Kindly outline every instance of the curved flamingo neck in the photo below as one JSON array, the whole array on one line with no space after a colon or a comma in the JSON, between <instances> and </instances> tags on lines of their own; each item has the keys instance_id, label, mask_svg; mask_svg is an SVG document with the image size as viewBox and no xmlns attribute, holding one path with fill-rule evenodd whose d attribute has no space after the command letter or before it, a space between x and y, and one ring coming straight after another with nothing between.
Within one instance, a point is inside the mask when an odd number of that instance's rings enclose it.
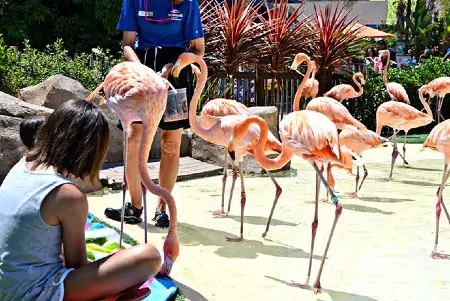
<instances>
[{"instance_id":1,"label":"curved flamingo neck","mask_svg":"<svg viewBox=\"0 0 450 301\"><path fill-rule=\"evenodd\" d=\"M199 64L200 68L200 73L197 79L197 83L190 103L189 110L189 122L192 130L198 135L202 138L206 140L210 137L215 134L216 127L220 122L220 118L216 123L216 124L208 129L203 129L197 119L196 113L198 102L207 80L208 72L206 64L202 58L192 53L188 53L190 62Z\"/></svg>"},{"instance_id":2,"label":"curved flamingo neck","mask_svg":"<svg viewBox=\"0 0 450 301\"><path fill-rule=\"evenodd\" d=\"M427 115L433 118L433 116L430 107L423 97L423 93L424 87L421 87L418 92L419 98L425 109L427 113Z\"/></svg>"},{"instance_id":3,"label":"curved flamingo neck","mask_svg":"<svg viewBox=\"0 0 450 301\"><path fill-rule=\"evenodd\" d=\"M317 69L316 63L314 63L316 62L312 63L312 73L310 78L313 80L314 80L316 75Z\"/></svg>"},{"instance_id":4,"label":"curved flamingo neck","mask_svg":"<svg viewBox=\"0 0 450 301\"><path fill-rule=\"evenodd\" d=\"M363 93L363 88L360 82L361 81L358 81L359 78L356 73L353 76L353 80L355 84L356 84L359 89L357 94L356 97L360 97Z\"/></svg>"},{"instance_id":5,"label":"curved flamingo neck","mask_svg":"<svg viewBox=\"0 0 450 301\"><path fill-rule=\"evenodd\" d=\"M293 110L295 111L299 111L300 109L300 101L304 88L305 85L307 81L310 76L312 70L311 66L311 62L309 59L305 59L305 60L307 63L307 69L306 73L303 78L296 92L293 105Z\"/></svg>"},{"instance_id":6,"label":"curved flamingo neck","mask_svg":"<svg viewBox=\"0 0 450 301\"><path fill-rule=\"evenodd\" d=\"M274 170L279 169L284 166L293 157L293 152L288 148L283 145L281 153L277 157L273 159L267 158L264 152L264 147L267 141L269 132L267 124L261 117L253 116L247 118L242 122L235 127L235 142L243 138L247 132L251 124L256 123L260 128L260 138L258 142L255 147L255 159L260 166L267 170Z\"/></svg>"}]
</instances>

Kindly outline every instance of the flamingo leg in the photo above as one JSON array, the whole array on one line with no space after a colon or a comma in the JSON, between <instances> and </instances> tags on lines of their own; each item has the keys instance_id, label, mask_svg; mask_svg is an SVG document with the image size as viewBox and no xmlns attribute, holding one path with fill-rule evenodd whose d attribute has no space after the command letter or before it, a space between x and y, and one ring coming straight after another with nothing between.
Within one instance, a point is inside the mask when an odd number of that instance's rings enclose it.
<instances>
[{"instance_id":1,"label":"flamingo leg","mask_svg":"<svg viewBox=\"0 0 450 301\"><path fill-rule=\"evenodd\" d=\"M123 126L123 159L124 169L122 187L123 200L121 212L121 228L120 233L119 248L122 248L123 231L124 223L125 200L127 188L126 175L126 157L128 145L127 140L127 133L128 127Z\"/></svg>"},{"instance_id":2,"label":"flamingo leg","mask_svg":"<svg viewBox=\"0 0 450 301\"><path fill-rule=\"evenodd\" d=\"M240 237L238 238L225 238L230 242L239 242L243 241L243 222L244 212L246 201L246 195L244 183L243 170L243 162L239 160L239 170L241 182L241 212L240 231Z\"/></svg>"},{"instance_id":3,"label":"flamingo leg","mask_svg":"<svg viewBox=\"0 0 450 301\"><path fill-rule=\"evenodd\" d=\"M225 215L226 216L228 216L229 213L231 208L231 203L233 195L235 185L238 175L237 170L233 159L231 162L233 175L232 179L232 183L230 191L230 195L229 198L227 211Z\"/></svg>"},{"instance_id":4,"label":"flamingo leg","mask_svg":"<svg viewBox=\"0 0 450 301\"><path fill-rule=\"evenodd\" d=\"M395 130L394 128L394 133L392 137L393 139L393 149L392 156L390 173L389 178L382 178L381 181L388 181L392 180L392 177L393 169L396 159L399 154L397 146L397 137L396 137L398 130Z\"/></svg>"},{"instance_id":5,"label":"flamingo leg","mask_svg":"<svg viewBox=\"0 0 450 301\"><path fill-rule=\"evenodd\" d=\"M445 97L440 96L442 97L439 97L438 111L437 115L438 113L439 115L442 119L443 122L445 119L442 114L441 111L444 98Z\"/></svg>"},{"instance_id":6,"label":"flamingo leg","mask_svg":"<svg viewBox=\"0 0 450 301\"><path fill-rule=\"evenodd\" d=\"M340 216L342 212L342 206L339 201L337 197L333 192L323 176L319 171L317 165L313 162L311 162L314 168L329 192L330 193L332 202L334 203L336 207L335 212L335 216L334 221L332 226L324 253L322 259L318 274L316 280L314 284L314 293L316 294L321 291L321 286L320 279L323 269L325 261L331 242L337 223Z\"/></svg>"},{"instance_id":7,"label":"flamingo leg","mask_svg":"<svg viewBox=\"0 0 450 301\"><path fill-rule=\"evenodd\" d=\"M273 202L273 204L268 220L265 231L262 235L263 239L267 234L269 230L270 225L273 215L276 205L280 196L282 192L282 188L279 185L276 180L270 172L266 170L266 172L269 176L274 184L276 189L275 198Z\"/></svg>"},{"instance_id":8,"label":"flamingo leg","mask_svg":"<svg viewBox=\"0 0 450 301\"><path fill-rule=\"evenodd\" d=\"M442 195L444 186L446 183L450 175L450 171L446 171L448 170L448 162L446 162L444 166L444 169L441 184L437 192L436 214L436 224L435 243L432 254L432 258L435 259L449 259L449 255L437 253L437 249L439 233L439 225L441 210L441 205L443 206L450 223L450 217L448 216L448 212L444 204Z\"/></svg>"},{"instance_id":9,"label":"flamingo leg","mask_svg":"<svg viewBox=\"0 0 450 301\"><path fill-rule=\"evenodd\" d=\"M405 157L406 159L406 154L405 156L406 151L406 147L407 135L407 131L405 131L404 141L403 148L403 157L402 155L403 162L403 166L408 165L410 164L406 161Z\"/></svg>"},{"instance_id":10,"label":"flamingo leg","mask_svg":"<svg viewBox=\"0 0 450 301\"><path fill-rule=\"evenodd\" d=\"M147 195L147 190L143 183L141 183L142 188L142 192L144 213L144 229L145 233L144 234L144 243L147 244L147 234L148 236L147 229L147 200L146 193Z\"/></svg>"},{"instance_id":11,"label":"flamingo leg","mask_svg":"<svg viewBox=\"0 0 450 301\"><path fill-rule=\"evenodd\" d=\"M310 275L311 275L312 260L314 248L315 239L317 231L318 225L318 202L319 198L320 186L319 174L322 175L322 174L319 170L317 174L316 172L316 182L315 205L314 218L311 226L312 228L312 238L311 243L309 260L309 264L306 281L304 285L300 285L300 287L305 288L309 288Z\"/></svg>"},{"instance_id":12,"label":"flamingo leg","mask_svg":"<svg viewBox=\"0 0 450 301\"><path fill-rule=\"evenodd\" d=\"M366 165L363 165L364 173L364 175L360 185L358 189L358 191L360 190L364 182L368 175L368 172L365 166Z\"/></svg>"},{"instance_id":13,"label":"flamingo leg","mask_svg":"<svg viewBox=\"0 0 450 301\"><path fill-rule=\"evenodd\" d=\"M227 177L228 167L228 151L229 150L225 149L224 164L223 174L222 183L222 189L221 204L221 208L220 210L216 210L211 213L214 215L220 215L226 213L224 212L224 208L225 190Z\"/></svg>"},{"instance_id":14,"label":"flamingo leg","mask_svg":"<svg viewBox=\"0 0 450 301\"><path fill-rule=\"evenodd\" d=\"M360 179L360 169L358 165L357 168L357 173L355 179L355 191L350 193L345 194L350 197L356 197L357 195L359 179Z\"/></svg>"}]
</instances>

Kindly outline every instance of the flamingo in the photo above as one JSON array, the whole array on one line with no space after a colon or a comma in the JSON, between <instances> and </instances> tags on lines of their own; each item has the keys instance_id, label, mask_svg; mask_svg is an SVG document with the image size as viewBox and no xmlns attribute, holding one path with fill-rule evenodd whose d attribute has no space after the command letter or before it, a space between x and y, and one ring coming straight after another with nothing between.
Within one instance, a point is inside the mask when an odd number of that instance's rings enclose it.
<instances>
[{"instance_id":1,"label":"flamingo","mask_svg":"<svg viewBox=\"0 0 450 301\"><path fill-rule=\"evenodd\" d=\"M434 121L430 107L426 102L421 92L422 87L419 90L419 98L427 113L423 113L410 105L401 102L393 101L389 101L381 104L378 108L376 114L376 132L379 136L384 125L394 128L393 129L394 132L393 137L394 148L392 153L391 168L389 178L383 178L382 181L388 181L392 179L393 167L398 154L397 145L397 140L396 136L399 130L405 130L405 137L410 129L426 125ZM405 138L403 146L404 153L403 158L405 158L406 142Z\"/></svg>"},{"instance_id":2,"label":"flamingo","mask_svg":"<svg viewBox=\"0 0 450 301\"><path fill-rule=\"evenodd\" d=\"M387 57L387 62L382 70L383 76L383 82L390 97L392 101L402 101L409 105L410 103L409 97L405 89L401 84L394 82L387 82L387 75L390 59L390 52L387 50L379 50L379 61L382 66L382 57ZM406 146L407 133L405 131L403 151L403 155L401 155L403 159L403 165L409 165L405 158ZM394 138L392 135L390 139Z\"/></svg>"},{"instance_id":3,"label":"flamingo","mask_svg":"<svg viewBox=\"0 0 450 301\"><path fill-rule=\"evenodd\" d=\"M261 166L267 170L272 170L277 169L284 165L294 154L301 157L309 162L316 172L316 186L314 219L312 225L312 237L308 271L306 283L300 286L308 289L311 270L315 238L317 232L318 222L318 205L320 182L321 180L331 195L331 199L335 206L335 216L328 240L322 259L317 278L313 285L315 294L320 293L321 287L320 279L323 269L325 260L337 222L342 212L342 206L337 197L332 190L323 176L318 164L334 162L342 164L341 148L338 142L339 141L336 125L327 117L319 112L304 110L299 111L295 111L287 115L280 123L279 131L283 147L281 154L276 159L270 159L264 156L264 146L266 142L268 130L267 124L260 118L255 116L247 117L239 127L239 131L235 131L235 143L245 134L245 128L255 123L259 125L261 133L260 139L255 147L255 159ZM274 202L271 213L272 214L276 204Z\"/></svg>"},{"instance_id":4,"label":"flamingo","mask_svg":"<svg viewBox=\"0 0 450 301\"><path fill-rule=\"evenodd\" d=\"M364 75L360 72L354 74L352 78L354 82L357 86L359 90L358 93L351 85L347 84L341 84L334 87L324 94L324 96L333 98L341 102L344 100L351 98L356 98L360 97L363 93L363 87L365 83Z\"/></svg>"},{"instance_id":5,"label":"flamingo","mask_svg":"<svg viewBox=\"0 0 450 301\"><path fill-rule=\"evenodd\" d=\"M234 242L238 242L243 241L243 219L246 202L246 195L243 174L243 159L246 154L254 155L255 144L259 141L260 133L258 126L256 125L251 126L244 136L242 140L235 144L233 142L233 131L238 130L237 125L248 116L244 115L231 115L215 117L216 121L212 126L207 129L203 128L196 119L196 108L207 79L207 67L203 59L196 55L191 53L182 53L179 57L171 72L177 78L180 71L189 64L197 63L200 67L200 75L190 104L189 113L189 119L192 130L199 136L205 140L218 145L224 145L229 153L235 153L239 164L239 170L241 182L241 205L240 238L227 238L227 241ZM272 142L266 139L264 146L265 150L282 149L281 143L276 139ZM281 189L272 176L271 178L277 188L277 192L274 201L276 203L281 193ZM213 119L211 116L207 118L211 121Z\"/></svg>"},{"instance_id":6,"label":"flamingo","mask_svg":"<svg viewBox=\"0 0 450 301\"><path fill-rule=\"evenodd\" d=\"M441 152L444 156L444 168L441 183L437 191L436 216L436 223L435 244L432 253L432 258L437 259L449 259L449 255L437 253L437 249L439 233L439 225L441 210L441 206L442 206L450 224L450 216L444 203L442 194L445 185L450 175L450 171L448 170L448 166L450 159L450 119L436 125L432 130L427 138L423 144L422 150L429 148L436 151Z\"/></svg>"},{"instance_id":7,"label":"flamingo","mask_svg":"<svg viewBox=\"0 0 450 301\"><path fill-rule=\"evenodd\" d=\"M316 72L317 70L317 66L315 61L311 61L312 67L312 73L310 77L306 82L302 96L306 98L314 98L317 96L319 88L319 83L317 79L315 79Z\"/></svg>"},{"instance_id":8,"label":"flamingo","mask_svg":"<svg viewBox=\"0 0 450 301\"><path fill-rule=\"evenodd\" d=\"M427 84L422 86L422 92L424 93L428 93L430 96L430 101L429 99L428 103L430 106L431 98L435 96L435 95L438 96L438 102L436 108L436 114L438 119L438 123L440 123L440 119L441 117L444 121L445 119L441 113L441 110L444 98L445 98L446 94L450 93L450 77L440 77L431 81Z\"/></svg>"},{"instance_id":9,"label":"flamingo","mask_svg":"<svg viewBox=\"0 0 450 301\"><path fill-rule=\"evenodd\" d=\"M357 128L352 126L348 126L339 133L339 141L340 145L343 145L354 151L358 156L362 157L361 153L369 149L375 148L381 146L391 141L387 139L370 130L362 131L358 130ZM358 187L360 176L359 172L361 167L357 165L356 183L354 192L347 194L351 197L356 197L358 192L361 188L364 182L368 175L368 172L365 165L363 163L364 175L359 188ZM340 167L339 165L333 164L332 167Z\"/></svg>"},{"instance_id":10,"label":"flamingo","mask_svg":"<svg viewBox=\"0 0 450 301\"><path fill-rule=\"evenodd\" d=\"M125 134L133 121L141 121L143 125L142 141L139 153L139 171L142 182L146 189L164 200L167 204L171 220L163 247L164 255L164 261L160 273L169 275L173 265L179 254L179 243L177 235L177 211L174 198L168 190L154 184L149 175L147 163L151 146L158 124L162 117L167 103L167 91L170 83L148 67L140 63L127 61L114 65L103 81L85 100L90 101L102 90L105 96L100 100L100 105L106 103L122 122ZM124 216L125 194L126 186L123 185L123 200L120 239L120 248L122 243ZM144 197L144 215L145 243L147 243L147 208L146 201ZM124 139L123 156L125 162L127 149L127 139ZM123 168L126 169L126 161Z\"/></svg>"}]
</instances>

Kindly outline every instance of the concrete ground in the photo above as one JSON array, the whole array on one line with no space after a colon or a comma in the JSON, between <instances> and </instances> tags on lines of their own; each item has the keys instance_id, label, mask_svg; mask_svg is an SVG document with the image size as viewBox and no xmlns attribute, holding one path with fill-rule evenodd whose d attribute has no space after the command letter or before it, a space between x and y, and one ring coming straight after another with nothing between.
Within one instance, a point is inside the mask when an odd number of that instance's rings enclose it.
<instances>
[{"instance_id":1,"label":"concrete ground","mask_svg":"<svg viewBox=\"0 0 450 301\"><path fill-rule=\"evenodd\" d=\"M271 206L275 190L269 178L253 177L244 178L247 192L247 206L245 212L244 235L245 241L239 243L227 242L225 237L234 237L239 234L240 184L237 180L230 217L226 218L213 218L210 211L219 208L221 191L221 176L178 182L173 192L178 208L178 232L180 244L180 256L174 265L172 277L180 283L182 291L189 300L239 301L264 300L403 301L450 300L450 260L433 260L430 255L434 245L436 191L442 175L443 159L439 153L428 150L419 153L420 145L408 145L406 157L411 166L402 168L401 161L397 161L392 182L379 182L381 177L388 176L391 148L383 148L367 151L364 155L369 175L357 198L347 198L344 193L354 189L354 177L341 170L335 170L336 189L344 208L333 238L321 280L322 294L314 295L313 291L299 288L294 284L305 282L308 267L311 238L311 226L314 210L314 171L309 164L298 158L293 159L291 176L277 177L283 192L275 212L271 228L265 240L261 237ZM319 220L310 285L314 283L334 216L334 205L321 202L319 206ZM104 219L103 211L106 206L121 207L121 193L89 197L90 211L98 217ZM439 251L450 254L450 225L442 212ZM149 228L149 242L157 245L161 251L166 231L155 227L150 223ZM142 225L125 225L126 233L143 242L144 233ZM153 216L156 198L150 195L149 204L149 217ZM118 227L120 223L108 220L107 222ZM227 196L232 178L228 177ZM320 195L326 195L323 186Z\"/></svg>"}]
</instances>

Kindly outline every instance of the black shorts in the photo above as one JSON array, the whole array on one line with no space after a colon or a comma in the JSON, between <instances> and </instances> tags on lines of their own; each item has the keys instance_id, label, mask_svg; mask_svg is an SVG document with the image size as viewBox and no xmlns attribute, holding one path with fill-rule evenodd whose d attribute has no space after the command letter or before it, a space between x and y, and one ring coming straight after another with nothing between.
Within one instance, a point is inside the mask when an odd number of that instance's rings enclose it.
<instances>
[{"instance_id":1,"label":"black shorts","mask_svg":"<svg viewBox=\"0 0 450 301\"><path fill-rule=\"evenodd\" d=\"M164 47L160 48L150 48L146 50L137 50L135 51L141 62L142 63L151 68L156 72L161 71L164 65L177 60L179 56L186 51L182 48L176 47ZM177 89L186 88L186 92L188 105L188 112L189 110L189 106L194 92L192 68L189 65L181 70L178 79L175 79L170 73L167 80ZM190 128L189 118L187 119L171 122L164 122L163 117L158 126L161 130L174 130L182 128L186 129ZM124 131L122 125L119 119L117 126L120 130ZM142 124L141 120L133 122L134 123Z\"/></svg>"}]
</instances>

